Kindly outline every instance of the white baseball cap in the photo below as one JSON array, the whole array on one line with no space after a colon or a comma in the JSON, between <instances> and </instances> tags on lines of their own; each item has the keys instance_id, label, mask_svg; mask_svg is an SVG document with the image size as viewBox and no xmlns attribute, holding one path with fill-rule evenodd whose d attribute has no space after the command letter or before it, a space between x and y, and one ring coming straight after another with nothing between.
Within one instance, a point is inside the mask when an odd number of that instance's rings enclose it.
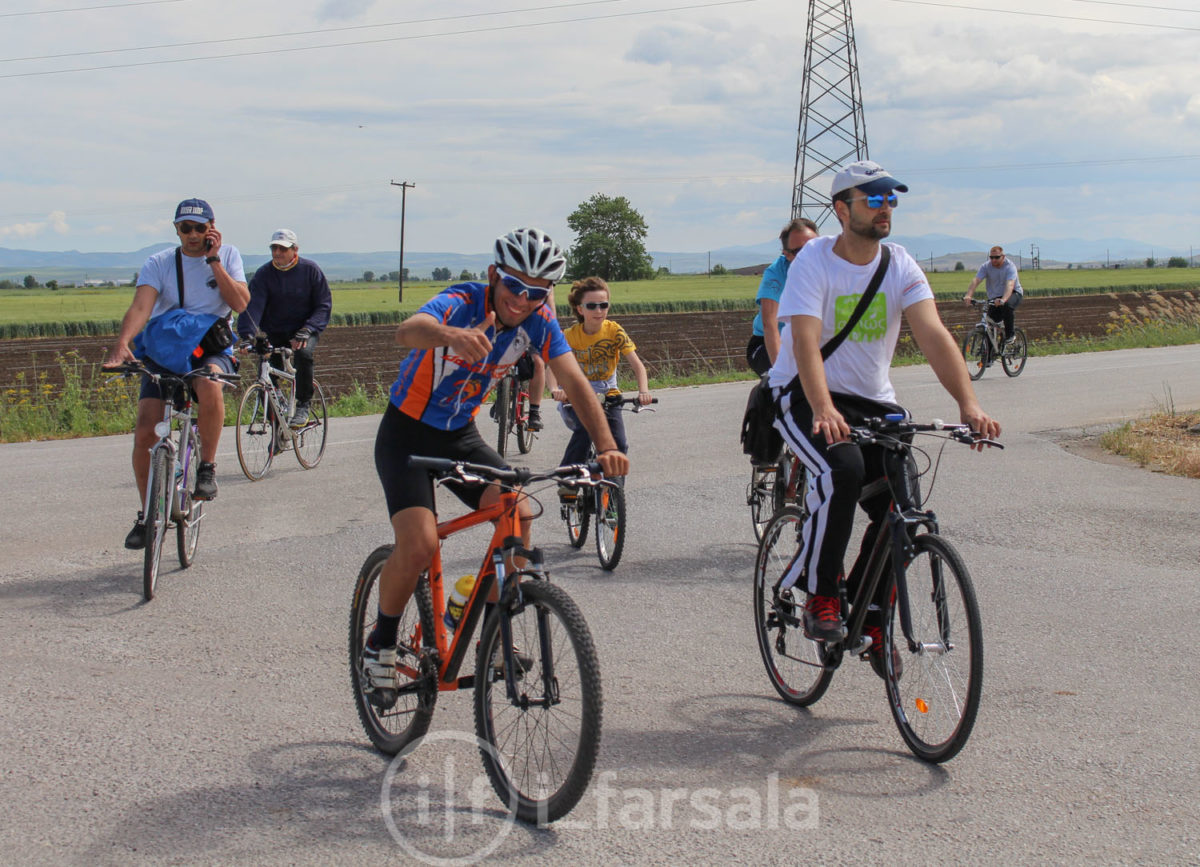
<instances>
[{"instance_id":1,"label":"white baseball cap","mask_svg":"<svg viewBox=\"0 0 1200 867\"><path fill-rule=\"evenodd\" d=\"M869 160L861 160L846 165L835 175L831 190L831 197L849 189L858 188L868 195L883 195L896 190L903 193L908 192L908 187L900 182L878 164Z\"/></svg>"},{"instance_id":2,"label":"white baseball cap","mask_svg":"<svg viewBox=\"0 0 1200 867\"><path fill-rule=\"evenodd\" d=\"M273 234L269 243L269 247L275 245L294 248L298 246L297 236L291 229L278 229Z\"/></svg>"}]
</instances>

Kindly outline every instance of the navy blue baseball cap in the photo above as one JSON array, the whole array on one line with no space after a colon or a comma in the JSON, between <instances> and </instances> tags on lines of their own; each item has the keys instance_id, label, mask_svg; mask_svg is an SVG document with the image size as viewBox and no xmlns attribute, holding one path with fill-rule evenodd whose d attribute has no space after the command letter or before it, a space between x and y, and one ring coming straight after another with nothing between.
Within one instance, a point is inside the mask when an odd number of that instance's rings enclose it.
<instances>
[{"instance_id":1,"label":"navy blue baseball cap","mask_svg":"<svg viewBox=\"0 0 1200 867\"><path fill-rule=\"evenodd\" d=\"M179 223L183 221L193 221L199 223L206 223L214 220L214 215L211 207L206 201L196 198L191 198L180 202L175 212L174 223Z\"/></svg>"}]
</instances>

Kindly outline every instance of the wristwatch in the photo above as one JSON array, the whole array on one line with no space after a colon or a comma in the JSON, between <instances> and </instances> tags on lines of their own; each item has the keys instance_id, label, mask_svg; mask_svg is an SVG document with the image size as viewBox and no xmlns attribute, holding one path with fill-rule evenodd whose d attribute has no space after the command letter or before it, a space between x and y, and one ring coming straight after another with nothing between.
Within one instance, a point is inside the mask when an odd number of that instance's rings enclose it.
<instances>
[{"instance_id":1,"label":"wristwatch","mask_svg":"<svg viewBox=\"0 0 1200 867\"><path fill-rule=\"evenodd\" d=\"M219 262L220 260L219 256L213 255L215 256L209 256L205 258L205 263L210 265L214 263Z\"/></svg>"}]
</instances>

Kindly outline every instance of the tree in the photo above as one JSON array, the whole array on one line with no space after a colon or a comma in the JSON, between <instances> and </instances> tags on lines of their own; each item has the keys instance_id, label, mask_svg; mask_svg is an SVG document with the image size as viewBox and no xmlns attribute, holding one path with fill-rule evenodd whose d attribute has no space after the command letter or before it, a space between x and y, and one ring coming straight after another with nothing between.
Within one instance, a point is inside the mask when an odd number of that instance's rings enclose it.
<instances>
[{"instance_id":1,"label":"tree","mask_svg":"<svg viewBox=\"0 0 1200 867\"><path fill-rule=\"evenodd\" d=\"M368 270L364 271L362 279L365 282L375 282L375 272Z\"/></svg>"},{"instance_id":2,"label":"tree","mask_svg":"<svg viewBox=\"0 0 1200 867\"><path fill-rule=\"evenodd\" d=\"M461 281L469 281L475 279L475 275L471 272L469 270L463 269L458 278Z\"/></svg>"},{"instance_id":3,"label":"tree","mask_svg":"<svg viewBox=\"0 0 1200 867\"><path fill-rule=\"evenodd\" d=\"M57 280L51 279L45 284L47 288L55 292L59 287Z\"/></svg>"},{"instance_id":4,"label":"tree","mask_svg":"<svg viewBox=\"0 0 1200 867\"><path fill-rule=\"evenodd\" d=\"M1155 268L1156 261L1153 256L1145 258L1145 268Z\"/></svg>"},{"instance_id":5,"label":"tree","mask_svg":"<svg viewBox=\"0 0 1200 867\"><path fill-rule=\"evenodd\" d=\"M1188 261L1183 257L1177 256L1173 256L1168 259L1167 266L1169 268L1184 268L1188 267Z\"/></svg>"},{"instance_id":6,"label":"tree","mask_svg":"<svg viewBox=\"0 0 1200 867\"><path fill-rule=\"evenodd\" d=\"M595 275L607 280L627 280L644 279L653 275L652 259L645 250L644 239L648 231L644 220L624 196L612 198L598 193L580 205L567 219L567 224L576 234L576 242L569 255L570 271L576 277Z\"/></svg>"},{"instance_id":7,"label":"tree","mask_svg":"<svg viewBox=\"0 0 1200 867\"><path fill-rule=\"evenodd\" d=\"M24 288L29 289L35 288L38 286L38 282L33 275L26 275L23 280Z\"/></svg>"},{"instance_id":8,"label":"tree","mask_svg":"<svg viewBox=\"0 0 1200 867\"><path fill-rule=\"evenodd\" d=\"M713 266L710 273L713 275L723 275L727 274L727 268L722 264L719 263Z\"/></svg>"},{"instance_id":9,"label":"tree","mask_svg":"<svg viewBox=\"0 0 1200 867\"><path fill-rule=\"evenodd\" d=\"M964 271L965 269L964 262L960 261L956 261L954 268L955 272Z\"/></svg>"},{"instance_id":10,"label":"tree","mask_svg":"<svg viewBox=\"0 0 1200 867\"><path fill-rule=\"evenodd\" d=\"M447 267L439 267L432 270L432 279L435 281L445 281L451 279L451 270Z\"/></svg>"}]
</instances>

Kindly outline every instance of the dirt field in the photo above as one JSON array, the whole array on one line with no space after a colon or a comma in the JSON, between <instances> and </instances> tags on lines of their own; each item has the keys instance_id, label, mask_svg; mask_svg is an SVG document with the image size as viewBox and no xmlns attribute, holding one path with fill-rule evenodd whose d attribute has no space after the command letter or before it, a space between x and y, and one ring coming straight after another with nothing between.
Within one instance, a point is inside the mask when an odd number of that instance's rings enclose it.
<instances>
[{"instance_id":1,"label":"dirt field","mask_svg":"<svg viewBox=\"0 0 1200 867\"><path fill-rule=\"evenodd\" d=\"M747 310L728 313L650 314L617 317L634 341L651 374L667 368L680 372L742 364L752 316ZM1140 319L1156 318L1169 307L1198 307L1194 294L1184 290L1156 292L1026 299L1017 312L1017 320L1032 343L1055 334L1102 335L1113 314L1127 313ZM316 372L328 395L336 395L358 382L372 388L377 381L391 383L402 351L394 343L395 325L330 328L321 338ZM61 382L57 357L74 348L88 362L99 362L113 338L49 338L0 341L0 389L12 386L21 372L29 383L45 371L49 382ZM940 302L941 315L956 336L975 322L978 314L960 303Z\"/></svg>"}]
</instances>

